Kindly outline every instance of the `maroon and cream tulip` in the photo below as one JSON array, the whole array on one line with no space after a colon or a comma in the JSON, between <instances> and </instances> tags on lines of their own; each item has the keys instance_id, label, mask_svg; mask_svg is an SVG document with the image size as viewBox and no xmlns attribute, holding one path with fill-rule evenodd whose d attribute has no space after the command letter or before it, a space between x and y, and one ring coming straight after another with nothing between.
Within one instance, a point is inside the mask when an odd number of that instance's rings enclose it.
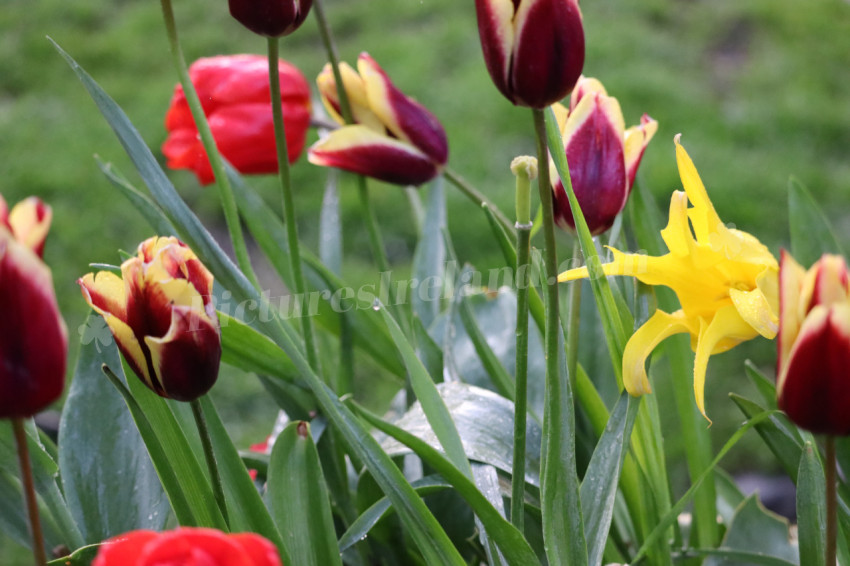
<instances>
[{"instance_id":1,"label":"maroon and cream tulip","mask_svg":"<svg viewBox=\"0 0 850 566\"><path fill-rule=\"evenodd\" d=\"M253 32L268 37L279 37L287 35L295 31L305 20L312 5L312 0L229 0L229 7L231 15L244 26Z\"/></svg>"},{"instance_id":2,"label":"maroon and cream tulip","mask_svg":"<svg viewBox=\"0 0 850 566\"><path fill-rule=\"evenodd\" d=\"M536 108L543 108L562 99L572 90L582 71L585 54L585 43L581 13L577 0L476 0L479 33L486 66L493 81L499 91L515 105Z\"/></svg>"},{"instance_id":3,"label":"maroon and cream tulip","mask_svg":"<svg viewBox=\"0 0 850 566\"><path fill-rule=\"evenodd\" d=\"M591 233L595 235L607 231L624 207L633 185L637 170L645 149L657 130L657 122L644 113L640 125L625 129L623 115L617 99L608 95L602 84L597 79L581 77L572 94L569 110L559 103L553 107L562 135L573 188ZM572 230L575 226L566 192L553 167L553 189L555 220L562 228Z\"/></svg>"},{"instance_id":4,"label":"maroon and cream tulip","mask_svg":"<svg viewBox=\"0 0 850 566\"><path fill-rule=\"evenodd\" d=\"M337 86L331 68L327 64L316 80L326 110L342 127L331 132L310 148L308 158L314 164L339 168L390 183L402 185L420 185L434 178L442 169L448 158L448 146L445 132L437 118L422 105L403 94L392 82L380 66L368 54L364 53L359 57L356 71L344 62L340 66L343 83L352 111L355 124L345 125L337 92Z\"/></svg>"},{"instance_id":5,"label":"maroon and cream tulip","mask_svg":"<svg viewBox=\"0 0 850 566\"><path fill-rule=\"evenodd\" d=\"M212 299L213 277L191 250L174 237L153 237L140 244L137 255L121 264L121 277L107 271L86 275L78 281L85 299L94 310L103 316L127 362L140 379L152 390L160 396L181 401L191 401L206 393L217 379L221 353L221 344L218 320Z\"/></svg>"},{"instance_id":6,"label":"maroon and cream tulip","mask_svg":"<svg viewBox=\"0 0 850 566\"><path fill-rule=\"evenodd\" d=\"M50 270L31 247L19 241L20 236L7 229L5 219L0 226L0 328L0 418L20 418L32 416L60 397L63 392L67 352L67 331L58 308ZM43 235L36 240L43 244Z\"/></svg>"},{"instance_id":7,"label":"maroon and cream tulip","mask_svg":"<svg viewBox=\"0 0 850 566\"><path fill-rule=\"evenodd\" d=\"M788 253L783 251L780 263L780 326L778 338L777 388L778 406L799 426L813 432L835 435L850 435L850 308L850 277L844 258L826 254L807 271L796 262Z\"/></svg>"},{"instance_id":8,"label":"maroon and cream tulip","mask_svg":"<svg viewBox=\"0 0 850 566\"><path fill-rule=\"evenodd\" d=\"M52 220L52 208L37 197L32 196L18 203L9 211L6 202L0 194L0 223L10 230L15 239L35 252L39 257L43 256L44 245Z\"/></svg>"}]
</instances>

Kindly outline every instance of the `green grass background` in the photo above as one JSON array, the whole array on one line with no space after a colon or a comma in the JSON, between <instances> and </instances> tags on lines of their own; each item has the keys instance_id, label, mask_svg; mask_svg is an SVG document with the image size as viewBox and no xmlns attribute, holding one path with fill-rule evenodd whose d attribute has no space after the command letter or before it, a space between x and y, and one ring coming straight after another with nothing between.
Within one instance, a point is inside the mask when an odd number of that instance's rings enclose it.
<instances>
[{"instance_id":1,"label":"green grass background","mask_svg":"<svg viewBox=\"0 0 850 566\"><path fill-rule=\"evenodd\" d=\"M642 0L586 0L582 2L587 40L586 75L599 77L620 102L629 126L645 111L659 121L658 133L647 151L639 176L666 210L671 191L679 188L672 138L680 131L722 219L761 238L774 252L788 244L786 186L792 174L810 188L845 241L850 240L850 3L844 0ZM117 249L131 250L152 232L97 170L93 154L113 163L137 182L127 158L78 81L44 36L50 36L79 61L122 106L155 152L166 137L162 120L176 79L162 26L159 2L134 0L111 1L5 0L0 15L0 190L10 205L29 195L39 195L54 207L54 222L44 257L53 269L57 293L72 337L71 356L87 309L75 282L91 262L118 262ZM444 122L451 147L450 165L510 212L514 192L508 164L515 155L534 152L529 110L512 107L492 86L482 61L472 0L325 0L342 58L352 63L360 51L369 51L404 91L420 100ZM230 19L225 1L185 0L175 3L183 46L188 58L243 52L265 53L265 43ZM746 392L740 360L749 355L771 371L774 344L759 340L711 361L708 408L715 416L713 430L719 443L741 419L726 398L728 391ZM275 412L256 383L236 376L222 381L215 394L240 445L261 438ZM461 258L484 268L498 265L499 255L485 222L469 202L449 188L449 224ZM400 273L407 271L416 237L403 192L393 187L376 185L372 191L392 263ZM355 192L342 185L347 277L356 282L371 278L372 268ZM294 170L300 233L315 250L324 173L301 158ZM314 19L310 18L298 32L282 41L282 53L312 80L325 62ZM171 174L179 191L214 228L224 230L214 188L201 189L189 172ZM273 178L255 180L272 205L278 207ZM678 452L675 433L666 439L673 460ZM15 552L0 538L0 557ZM564 245L559 257L565 260L571 247Z\"/></svg>"}]
</instances>

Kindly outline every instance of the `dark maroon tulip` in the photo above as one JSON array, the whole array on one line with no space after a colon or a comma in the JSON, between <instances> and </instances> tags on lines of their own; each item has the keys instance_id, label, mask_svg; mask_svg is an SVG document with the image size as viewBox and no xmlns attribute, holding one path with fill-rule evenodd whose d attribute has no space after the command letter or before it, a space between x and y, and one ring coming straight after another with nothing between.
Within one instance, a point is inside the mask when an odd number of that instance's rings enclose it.
<instances>
[{"instance_id":1,"label":"dark maroon tulip","mask_svg":"<svg viewBox=\"0 0 850 566\"><path fill-rule=\"evenodd\" d=\"M255 33L268 37L281 37L292 33L301 25L306 18L312 5L312 0L229 0L229 6L231 15L244 26Z\"/></svg>"}]
</instances>

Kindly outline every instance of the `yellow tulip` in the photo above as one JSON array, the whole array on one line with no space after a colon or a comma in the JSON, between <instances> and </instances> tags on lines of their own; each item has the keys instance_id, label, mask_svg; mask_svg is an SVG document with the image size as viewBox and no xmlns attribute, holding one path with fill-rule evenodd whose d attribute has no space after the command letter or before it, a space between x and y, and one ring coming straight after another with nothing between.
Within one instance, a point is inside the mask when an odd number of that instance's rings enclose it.
<instances>
[{"instance_id":1,"label":"yellow tulip","mask_svg":"<svg viewBox=\"0 0 850 566\"><path fill-rule=\"evenodd\" d=\"M664 285L676 292L681 308L673 313L658 311L632 335L626 346L623 358L623 381L628 392L635 396L651 392L644 361L660 342L674 334L689 333L696 356L694 366L694 389L697 406L705 418L704 385L708 359L758 335L773 339L778 332L778 262L766 247L751 234L725 226L716 213L694 165L677 136L675 140L678 169L685 192L675 190L671 199L668 225L660 233L670 253L659 257L625 253L612 249L614 260L600 267L605 276L630 275L649 285ZM561 273L558 281L569 281L588 277L588 269L584 267Z\"/></svg>"}]
</instances>

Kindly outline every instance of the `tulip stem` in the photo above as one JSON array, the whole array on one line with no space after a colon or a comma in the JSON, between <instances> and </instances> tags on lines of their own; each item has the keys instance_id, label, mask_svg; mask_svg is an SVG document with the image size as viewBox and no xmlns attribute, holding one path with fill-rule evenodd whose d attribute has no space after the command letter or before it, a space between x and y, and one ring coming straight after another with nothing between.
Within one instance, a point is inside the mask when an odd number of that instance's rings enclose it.
<instances>
[{"instance_id":1,"label":"tulip stem","mask_svg":"<svg viewBox=\"0 0 850 566\"><path fill-rule=\"evenodd\" d=\"M837 537L837 503L836 480L836 459L835 436L829 435L825 438L826 456L825 468L826 490L826 566L836 566Z\"/></svg>"},{"instance_id":2,"label":"tulip stem","mask_svg":"<svg viewBox=\"0 0 850 566\"><path fill-rule=\"evenodd\" d=\"M530 222L522 224L517 222L517 260L516 283L517 302L515 398L513 462L512 467L511 522L521 533L524 527L525 471L527 397L528 313L530 235L532 226Z\"/></svg>"},{"instance_id":3,"label":"tulip stem","mask_svg":"<svg viewBox=\"0 0 850 566\"><path fill-rule=\"evenodd\" d=\"M313 11L316 17L320 34L332 71L337 89L337 93L340 106L340 112L346 124L354 124L354 119L347 93L344 87L339 66L339 59L336 47L325 15L323 1L321 0L313 0Z\"/></svg>"},{"instance_id":4,"label":"tulip stem","mask_svg":"<svg viewBox=\"0 0 850 566\"><path fill-rule=\"evenodd\" d=\"M44 541L39 518L37 500L27 442L25 427L23 418L12 418L12 424L16 442L24 494L30 522L32 541L32 551L36 566L42 566L48 563L44 546Z\"/></svg>"},{"instance_id":5,"label":"tulip stem","mask_svg":"<svg viewBox=\"0 0 850 566\"><path fill-rule=\"evenodd\" d=\"M206 461L209 469L211 481L215 499L226 524L229 526L229 520L223 486L209 432L201 404L199 399L194 399L190 403L203 448Z\"/></svg>"},{"instance_id":6,"label":"tulip stem","mask_svg":"<svg viewBox=\"0 0 850 566\"><path fill-rule=\"evenodd\" d=\"M268 38L268 60L271 98L278 165L278 174L281 187L283 211L287 233L287 243L296 296L306 297L306 287L302 267L299 241L293 197L285 127L282 108L279 66L279 37ZM318 360L310 312L302 312L300 317L303 337L308 361L313 369L318 371Z\"/></svg>"},{"instance_id":7,"label":"tulip stem","mask_svg":"<svg viewBox=\"0 0 850 566\"><path fill-rule=\"evenodd\" d=\"M190 77L180 43L171 0L161 0L162 10L173 61L184 93L213 171L231 241L239 268L254 286L259 290L260 286L250 261L240 222L238 209L224 163L212 134L201 103Z\"/></svg>"},{"instance_id":8,"label":"tulip stem","mask_svg":"<svg viewBox=\"0 0 850 566\"><path fill-rule=\"evenodd\" d=\"M447 167L443 171L444 177L448 180L466 196L472 202L480 206L486 204L491 210L502 226L506 229L509 234L515 232L514 225L510 222L505 214L489 199L453 170Z\"/></svg>"}]
</instances>

